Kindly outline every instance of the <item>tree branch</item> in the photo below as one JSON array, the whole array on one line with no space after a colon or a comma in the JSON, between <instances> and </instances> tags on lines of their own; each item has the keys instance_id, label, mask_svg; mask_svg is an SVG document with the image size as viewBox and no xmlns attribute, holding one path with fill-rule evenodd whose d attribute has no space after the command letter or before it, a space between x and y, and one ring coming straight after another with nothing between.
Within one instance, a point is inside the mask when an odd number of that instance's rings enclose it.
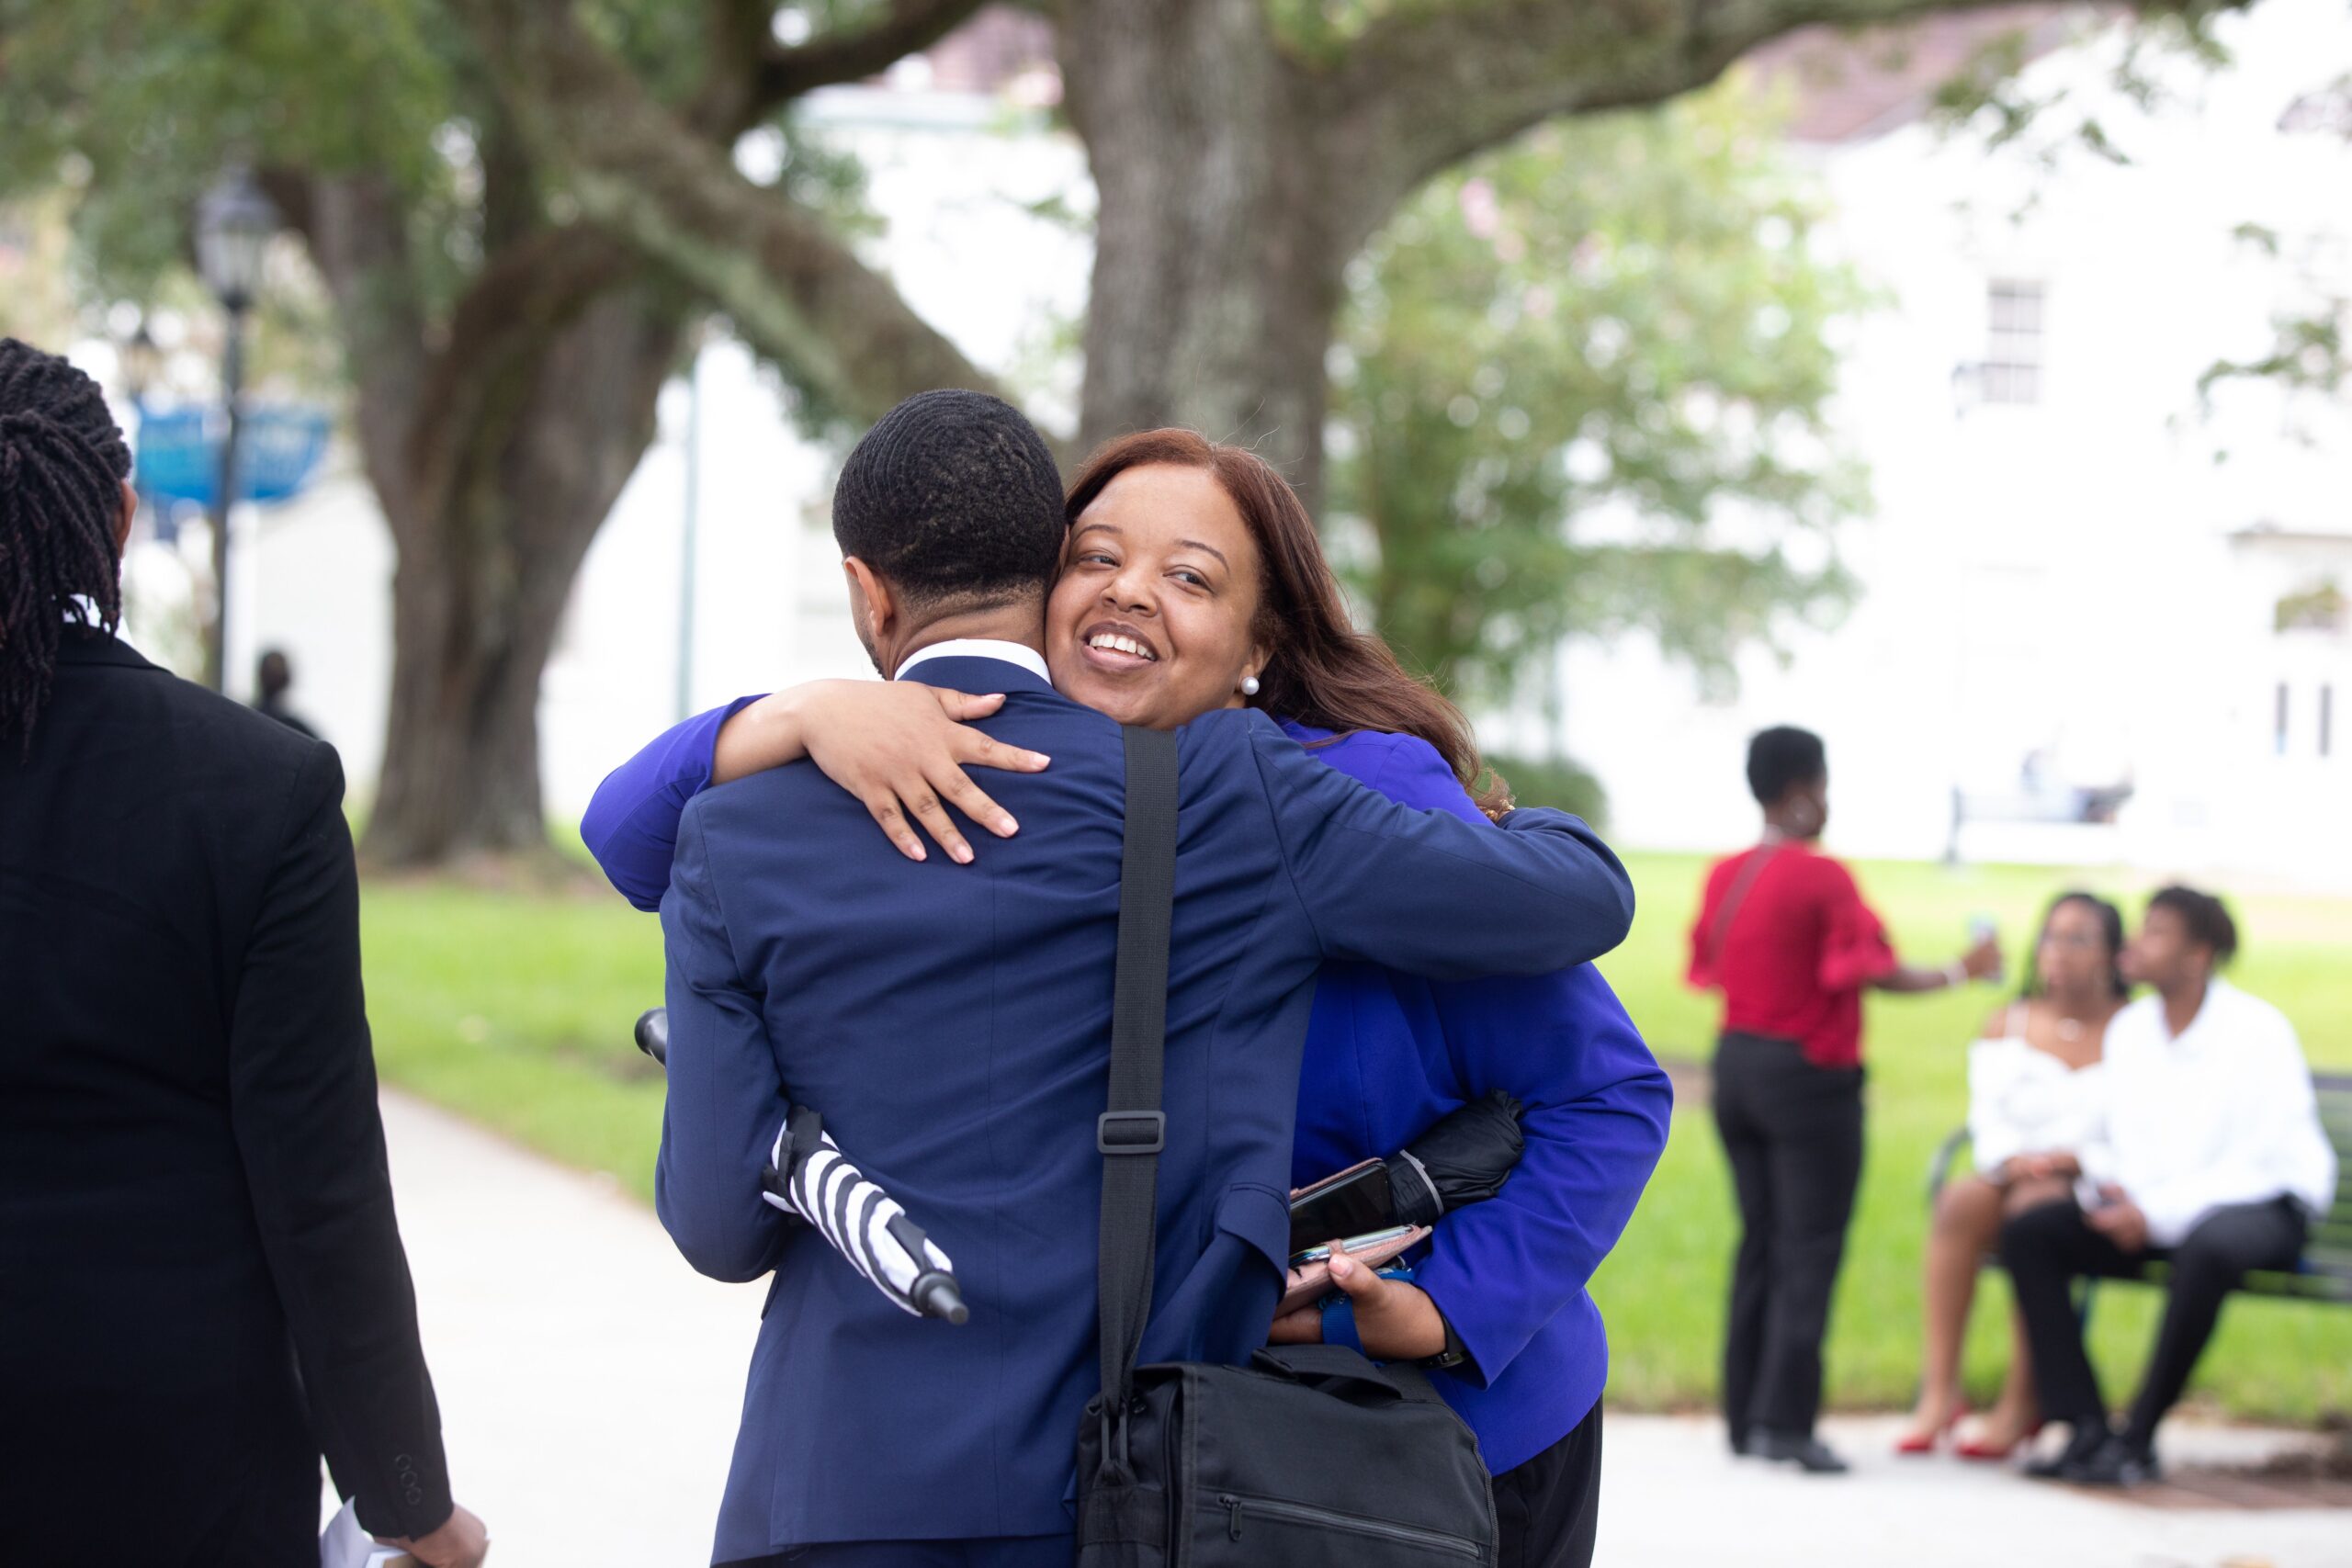
<instances>
[{"instance_id":1,"label":"tree branch","mask_svg":"<svg viewBox=\"0 0 2352 1568\"><path fill-rule=\"evenodd\" d=\"M769 107L820 87L856 82L876 75L904 56L930 47L978 11L985 0L893 0L885 17L868 26L813 39L795 47L769 40L759 72L759 96Z\"/></svg>"},{"instance_id":2,"label":"tree branch","mask_svg":"<svg viewBox=\"0 0 2352 1568\"><path fill-rule=\"evenodd\" d=\"M871 419L913 391L939 386L992 388L991 379L907 307L888 279L866 267L815 213L744 178L733 165L730 146L696 135L651 98L624 65L578 28L568 0L463 0L460 10L475 31L517 126L547 169L562 172L585 217L661 264L723 310L759 350L782 363L801 385L850 418Z\"/></svg>"},{"instance_id":3,"label":"tree branch","mask_svg":"<svg viewBox=\"0 0 2352 1568\"><path fill-rule=\"evenodd\" d=\"M1438 171L1555 116L1654 104L1707 84L1757 45L1807 25L1870 26L1929 15L2015 6L2018 0L1492 0L1484 5L1405 8L1366 29L1324 82L1333 115L1354 122L1365 213L1356 226L1366 234L1405 194ZM2142 11L2180 9L2188 0L2146 0Z\"/></svg>"},{"instance_id":4,"label":"tree branch","mask_svg":"<svg viewBox=\"0 0 2352 1568\"><path fill-rule=\"evenodd\" d=\"M405 456L418 493L436 508L455 479L457 454L468 445L461 434L512 418L533 384L548 349L600 297L645 272L643 261L630 246L592 226L542 227L492 255L461 298L426 368L413 405L417 412Z\"/></svg>"}]
</instances>

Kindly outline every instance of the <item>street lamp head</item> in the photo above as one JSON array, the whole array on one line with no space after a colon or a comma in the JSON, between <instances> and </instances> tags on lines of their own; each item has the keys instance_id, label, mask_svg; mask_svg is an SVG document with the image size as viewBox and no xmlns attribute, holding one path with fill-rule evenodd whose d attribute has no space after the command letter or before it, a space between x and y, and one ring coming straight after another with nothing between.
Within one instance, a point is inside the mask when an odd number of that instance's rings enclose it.
<instances>
[{"instance_id":1,"label":"street lamp head","mask_svg":"<svg viewBox=\"0 0 2352 1568\"><path fill-rule=\"evenodd\" d=\"M228 311L240 313L251 307L259 290L266 245L279 224L278 213L247 168L233 167L199 200L195 234L199 269L209 288Z\"/></svg>"},{"instance_id":2,"label":"street lamp head","mask_svg":"<svg viewBox=\"0 0 2352 1568\"><path fill-rule=\"evenodd\" d=\"M124 388L135 404L141 404L162 377L163 352L143 319L132 337L122 346L120 361Z\"/></svg>"}]
</instances>

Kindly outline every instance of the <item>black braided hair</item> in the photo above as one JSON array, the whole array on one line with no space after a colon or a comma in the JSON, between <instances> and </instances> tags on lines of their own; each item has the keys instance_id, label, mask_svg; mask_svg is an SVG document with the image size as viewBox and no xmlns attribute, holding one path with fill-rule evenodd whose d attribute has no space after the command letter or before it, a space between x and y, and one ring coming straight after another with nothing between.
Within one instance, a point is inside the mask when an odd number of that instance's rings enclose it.
<instances>
[{"instance_id":1,"label":"black braided hair","mask_svg":"<svg viewBox=\"0 0 2352 1568\"><path fill-rule=\"evenodd\" d=\"M0 338L0 742L13 739L28 750L32 729L53 688L58 647L68 615L112 632L120 620L119 561L115 534L122 506L120 483L131 472L130 454L95 380L65 360L13 338Z\"/></svg>"}]
</instances>

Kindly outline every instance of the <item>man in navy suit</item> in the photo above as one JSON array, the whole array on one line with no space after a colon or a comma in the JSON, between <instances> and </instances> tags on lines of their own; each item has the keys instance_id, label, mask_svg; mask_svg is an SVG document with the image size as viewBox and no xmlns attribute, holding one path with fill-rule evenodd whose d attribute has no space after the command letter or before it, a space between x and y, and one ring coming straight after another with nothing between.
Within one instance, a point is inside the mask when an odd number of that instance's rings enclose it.
<instances>
[{"instance_id":1,"label":"man in navy suit","mask_svg":"<svg viewBox=\"0 0 2352 1568\"><path fill-rule=\"evenodd\" d=\"M1065 537L1059 479L1037 433L1009 405L973 392L932 392L909 400L870 431L846 463L833 503L858 631L880 671L1006 701L982 728L1054 761L993 786L1024 828L971 867L908 861L871 827L865 806L804 764L707 790L684 813L664 920L671 1036L657 1208L682 1252L703 1273L737 1281L773 1272L717 1537L715 1561L843 1568L1067 1563L1076 1427L1096 1382L1096 1238L1123 828L1124 760L1118 726L1052 691L1041 656L1043 607ZM1301 1049L1316 972L1326 958L1361 959L1439 977L1555 971L1613 948L1631 924L1631 886L1614 857L1573 817L1521 810L1494 829L1399 807L1310 758L1261 714L1233 709L1180 732L1181 786L1153 1309L1141 1360L1239 1360L1264 1340L1285 1267L1290 1149ZM961 1328L907 1316L816 1236L761 1201L760 1173L789 1100L807 1104L953 1258L973 1315Z\"/></svg>"}]
</instances>

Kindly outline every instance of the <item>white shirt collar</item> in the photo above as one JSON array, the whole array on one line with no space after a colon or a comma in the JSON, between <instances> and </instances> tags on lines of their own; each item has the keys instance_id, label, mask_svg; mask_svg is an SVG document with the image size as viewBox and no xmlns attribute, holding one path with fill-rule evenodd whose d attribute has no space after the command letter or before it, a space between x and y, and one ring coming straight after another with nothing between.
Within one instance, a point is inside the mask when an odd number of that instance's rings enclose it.
<instances>
[{"instance_id":1,"label":"white shirt collar","mask_svg":"<svg viewBox=\"0 0 2352 1568\"><path fill-rule=\"evenodd\" d=\"M2216 1033L2217 1026L2227 1021L2234 1010L2233 988L2223 977L2214 975L2209 976L2198 1010L2186 1027L2177 1033L2173 1032L2163 996L2152 991L2145 999L2152 1004L2151 1014L2158 1042L2167 1046L2199 1046Z\"/></svg>"},{"instance_id":2,"label":"white shirt collar","mask_svg":"<svg viewBox=\"0 0 2352 1568\"><path fill-rule=\"evenodd\" d=\"M981 638L956 638L928 646L909 656L899 667L892 679L905 679L920 663L944 658L978 658L1011 663L1032 673L1050 685L1050 676L1043 657L1035 649L1016 642Z\"/></svg>"},{"instance_id":3,"label":"white shirt collar","mask_svg":"<svg viewBox=\"0 0 2352 1568\"><path fill-rule=\"evenodd\" d=\"M107 631L97 606L87 595L74 595L62 606L62 620L69 626L82 626L100 635L110 635L126 648L137 653L125 627L119 624L110 634Z\"/></svg>"}]
</instances>

